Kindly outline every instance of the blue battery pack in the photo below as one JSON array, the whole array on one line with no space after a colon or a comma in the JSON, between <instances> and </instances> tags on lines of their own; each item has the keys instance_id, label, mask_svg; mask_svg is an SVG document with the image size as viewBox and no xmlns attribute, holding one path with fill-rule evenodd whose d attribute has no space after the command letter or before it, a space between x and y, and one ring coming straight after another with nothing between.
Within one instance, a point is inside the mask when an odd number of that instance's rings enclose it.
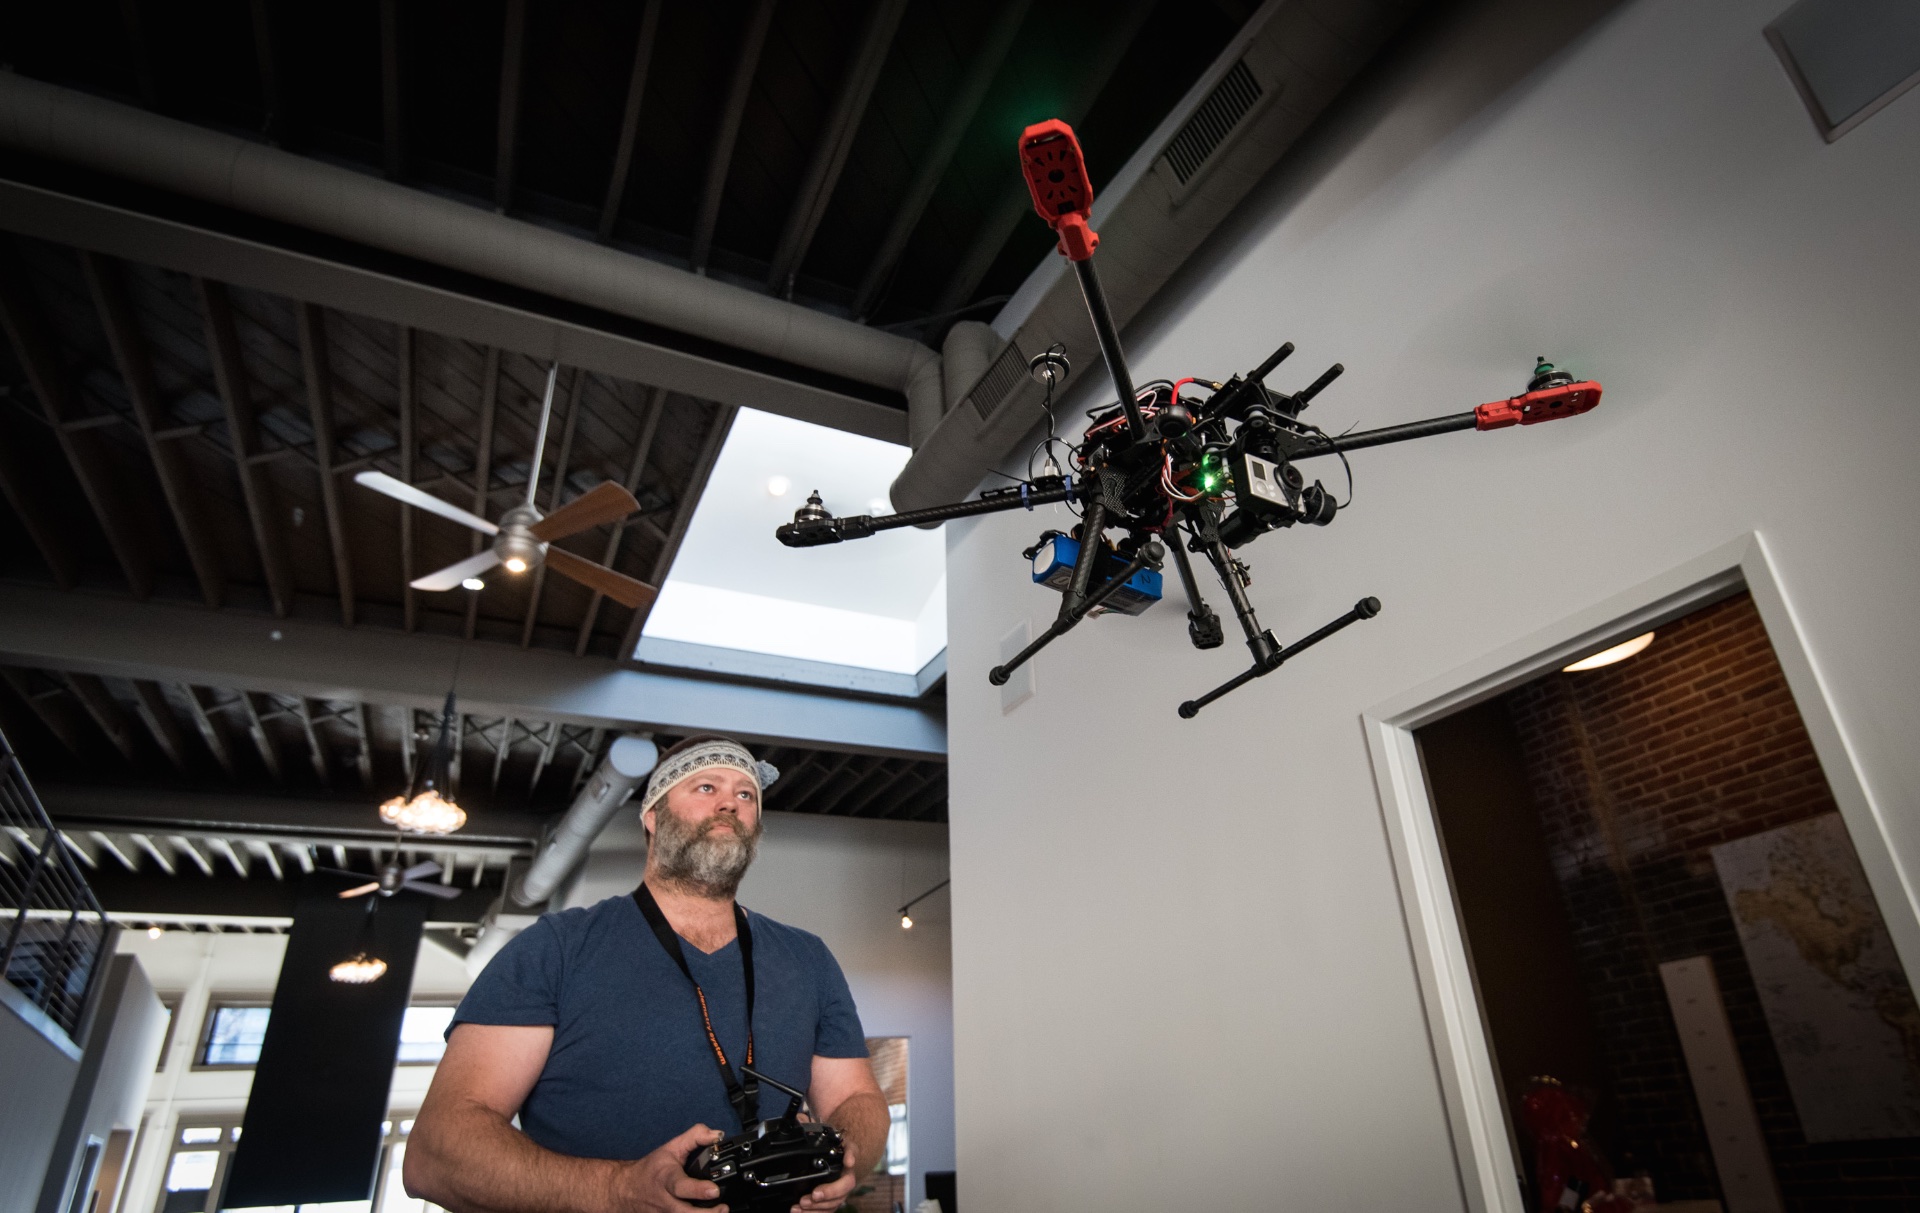
<instances>
[{"instance_id":1,"label":"blue battery pack","mask_svg":"<svg viewBox=\"0 0 1920 1213\"><path fill-rule=\"evenodd\" d=\"M1062 592L1069 586L1080 549L1079 542L1070 536L1055 536L1034 554L1033 581ZM1142 569L1105 599L1102 606L1106 609L1129 615L1139 615L1162 598L1162 575L1152 569ZM1123 567L1116 555L1096 563L1094 583Z\"/></svg>"}]
</instances>

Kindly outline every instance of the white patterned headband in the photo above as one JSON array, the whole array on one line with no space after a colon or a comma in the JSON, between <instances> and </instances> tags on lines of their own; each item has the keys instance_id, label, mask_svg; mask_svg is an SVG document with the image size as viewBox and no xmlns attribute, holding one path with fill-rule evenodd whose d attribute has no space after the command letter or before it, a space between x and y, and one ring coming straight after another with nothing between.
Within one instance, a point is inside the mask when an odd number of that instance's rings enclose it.
<instances>
[{"instance_id":1,"label":"white patterned headband","mask_svg":"<svg viewBox=\"0 0 1920 1213\"><path fill-rule=\"evenodd\" d=\"M721 767L738 770L751 776L762 793L778 779L778 769L769 763L755 759L744 746L727 739L714 739L671 755L652 772L639 810L643 813L660 801L670 789L700 770Z\"/></svg>"}]
</instances>

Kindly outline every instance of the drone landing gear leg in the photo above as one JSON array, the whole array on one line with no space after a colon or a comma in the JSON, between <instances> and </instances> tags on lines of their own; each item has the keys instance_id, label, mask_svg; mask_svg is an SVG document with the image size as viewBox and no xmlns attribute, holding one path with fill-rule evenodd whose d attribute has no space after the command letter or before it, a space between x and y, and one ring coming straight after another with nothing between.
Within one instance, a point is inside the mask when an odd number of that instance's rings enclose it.
<instances>
[{"instance_id":1,"label":"drone landing gear leg","mask_svg":"<svg viewBox=\"0 0 1920 1213\"><path fill-rule=\"evenodd\" d=\"M1265 662L1257 661L1253 667L1197 699L1183 702L1177 710L1182 718L1191 719L1204 707L1250 681L1271 672L1302 651L1355 622L1374 617L1380 610L1379 599L1370 597L1361 600L1353 609L1292 645L1275 653Z\"/></svg>"},{"instance_id":2,"label":"drone landing gear leg","mask_svg":"<svg viewBox=\"0 0 1920 1213\"><path fill-rule=\"evenodd\" d=\"M1183 589L1189 601L1188 626L1190 638L1195 648L1203 650L1220 647L1224 641L1223 629L1216 613L1207 605L1202 597L1177 522L1172 529L1170 546Z\"/></svg>"},{"instance_id":3,"label":"drone landing gear leg","mask_svg":"<svg viewBox=\"0 0 1920 1213\"><path fill-rule=\"evenodd\" d=\"M989 674L990 683L997 686L1005 684L1013 672L1048 644L1081 622L1091 610L1099 605L1144 568L1158 568L1163 553L1162 544L1150 539L1141 544L1132 560L1112 577L1090 593L1078 598L1077 604L1063 609L1052 625L1005 664L995 667ZM1095 546L1090 540L1082 545L1083 556ZM1080 582L1080 568L1076 566L1075 582Z\"/></svg>"}]
</instances>

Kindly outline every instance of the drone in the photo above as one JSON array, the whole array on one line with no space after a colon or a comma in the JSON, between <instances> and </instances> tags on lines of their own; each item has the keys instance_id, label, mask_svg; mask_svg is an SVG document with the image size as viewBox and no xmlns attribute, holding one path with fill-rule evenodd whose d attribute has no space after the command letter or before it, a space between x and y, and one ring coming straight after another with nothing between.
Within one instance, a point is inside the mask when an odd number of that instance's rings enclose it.
<instances>
[{"instance_id":1,"label":"drone","mask_svg":"<svg viewBox=\"0 0 1920 1213\"><path fill-rule=\"evenodd\" d=\"M1384 428L1333 435L1300 417L1312 400L1345 371L1338 362L1297 393L1277 392L1264 381L1295 349L1287 341L1250 372L1222 383L1195 377L1135 386L1093 260L1100 236L1089 226L1093 193L1079 144L1069 125L1056 119L1026 127L1017 143L1020 162L1036 211L1058 237L1058 248L1074 269L1117 402L1091 410L1081 442L1069 446L1051 432L1033 451L1046 454L1044 474L1030 477L953 504L878 516L833 517L816 491L775 536L789 547L812 547L863 538L884 530L1062 502L1078 512L1079 522L1069 531L1047 530L1024 554L1033 564L1033 581L1062 593L1055 621L1015 656L988 672L989 683L1003 686L1018 667L1084 620L1098 613L1140 614L1160 599L1162 567L1169 553L1189 604L1188 635L1195 649L1217 649L1226 639L1220 618L1204 599L1193 571L1193 555L1207 560L1227 597L1253 659L1248 670L1177 708L1184 719L1352 624L1378 616L1382 605L1374 596L1288 646L1261 625L1248 594L1250 571L1233 553L1266 533L1299 525L1327 526L1352 500L1349 465L1347 501L1341 502L1318 480L1309 484L1295 465L1309 458L1336 456L1346 465L1348 452L1468 429L1485 431L1579 416L1598 405L1602 388L1539 359L1524 393L1462 412ZM1028 369L1047 388L1049 421L1052 390L1072 369L1058 345L1032 358ZM1054 458L1054 445L1065 445L1066 467Z\"/></svg>"}]
</instances>

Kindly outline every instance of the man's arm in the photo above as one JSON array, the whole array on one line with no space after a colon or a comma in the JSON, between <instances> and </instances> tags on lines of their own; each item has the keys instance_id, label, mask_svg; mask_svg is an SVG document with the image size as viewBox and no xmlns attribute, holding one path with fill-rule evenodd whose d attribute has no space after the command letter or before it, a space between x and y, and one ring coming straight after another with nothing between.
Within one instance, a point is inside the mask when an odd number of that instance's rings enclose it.
<instances>
[{"instance_id":1,"label":"man's arm","mask_svg":"<svg viewBox=\"0 0 1920 1213\"><path fill-rule=\"evenodd\" d=\"M839 1207L849 1193L884 1159L886 1141L890 1127L890 1113L867 1058L829 1058L816 1055L812 1061L809 1095L810 1101L842 1135L846 1144L846 1170L841 1179L813 1190L795 1207L803 1213L826 1213Z\"/></svg>"},{"instance_id":2,"label":"man's arm","mask_svg":"<svg viewBox=\"0 0 1920 1213\"><path fill-rule=\"evenodd\" d=\"M464 1023L455 1027L409 1138L402 1179L409 1195L464 1213L695 1213L688 1201L718 1197L718 1187L683 1174L687 1154L724 1136L720 1131L697 1125L643 1158L629 1162L575 1158L555 1153L535 1144L510 1124L543 1069L554 1036L551 1027L498 1026Z\"/></svg>"}]
</instances>

